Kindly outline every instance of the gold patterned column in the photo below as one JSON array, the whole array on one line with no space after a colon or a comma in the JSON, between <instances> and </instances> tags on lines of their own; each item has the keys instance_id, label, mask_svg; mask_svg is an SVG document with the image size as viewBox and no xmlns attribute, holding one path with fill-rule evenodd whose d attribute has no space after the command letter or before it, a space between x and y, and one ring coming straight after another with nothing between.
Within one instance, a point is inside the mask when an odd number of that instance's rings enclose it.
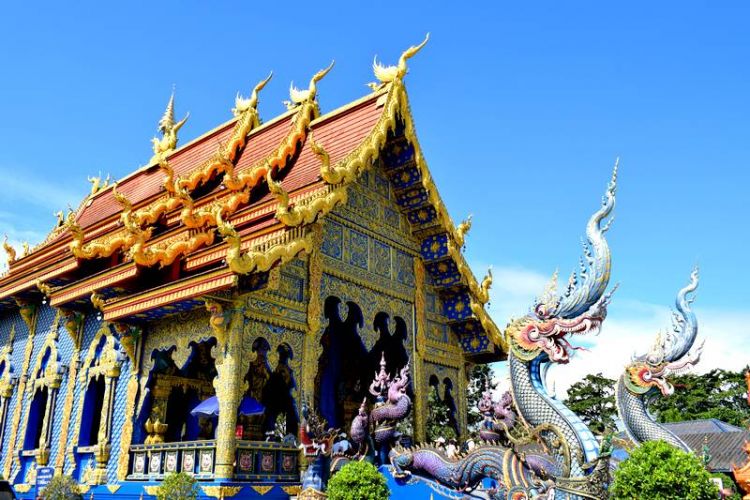
<instances>
[{"instance_id":1,"label":"gold patterned column","mask_svg":"<svg viewBox=\"0 0 750 500\"><path fill-rule=\"evenodd\" d=\"M13 456L15 455L17 435L20 421L22 413L29 367L33 349L37 318L37 304L18 302L21 315L29 330L29 334L26 341L23 364L17 390L17 401L11 425L11 431L3 472L3 477L9 478L12 470Z\"/></svg>"},{"instance_id":2,"label":"gold patterned column","mask_svg":"<svg viewBox=\"0 0 750 500\"><path fill-rule=\"evenodd\" d=\"M304 347L302 373L302 396L308 398L311 405L315 389L314 385L318 358L319 342L319 336L321 325L321 306L322 258L321 252L322 238L322 228L321 224L315 224L312 249L308 261L308 297L307 320L308 331L304 341Z\"/></svg>"},{"instance_id":3,"label":"gold patterned column","mask_svg":"<svg viewBox=\"0 0 750 500\"><path fill-rule=\"evenodd\" d=\"M413 368L414 378L412 386L415 393L415 423L414 435L416 442L424 442L426 438L426 411L425 404L427 394L421 394L419 388L423 386L422 382L423 380L422 352L425 342L425 269L421 258L417 257L414 260L415 289L414 306L415 321L417 330L414 336L415 346L413 350L412 366Z\"/></svg>"},{"instance_id":4,"label":"gold patterned column","mask_svg":"<svg viewBox=\"0 0 750 500\"><path fill-rule=\"evenodd\" d=\"M240 397L240 378L241 338L244 328L244 316L241 308L237 308L232 311L223 353L217 361L218 376L213 380L219 405L219 413L216 434L216 458L214 476L216 480L228 480L233 479L236 443L235 433L237 420L237 409Z\"/></svg>"},{"instance_id":5,"label":"gold patterned column","mask_svg":"<svg viewBox=\"0 0 750 500\"><path fill-rule=\"evenodd\" d=\"M70 370L68 374L68 383L65 398L63 405L63 419L61 423L61 430L56 459L55 464L55 474L62 474L64 469L65 455L65 450L68 440L68 436L70 424L70 420L73 409L74 395L80 361L79 359L80 351L76 346L72 355Z\"/></svg>"},{"instance_id":6,"label":"gold patterned column","mask_svg":"<svg viewBox=\"0 0 750 500\"><path fill-rule=\"evenodd\" d=\"M74 344L74 350L71 359L65 398L63 405L63 414L59 441L55 465L55 474L59 475L63 473L70 425L70 420L73 410L74 396L80 362L80 345L84 318L82 314L74 311L64 311L65 320L64 324Z\"/></svg>"},{"instance_id":7,"label":"gold patterned column","mask_svg":"<svg viewBox=\"0 0 750 500\"><path fill-rule=\"evenodd\" d=\"M132 362L131 364L129 380L128 381L126 399L125 422L121 431L120 446L120 453L118 459L117 477L119 481L124 481L127 477L129 465L129 452L133 434L135 415L135 407L138 390L138 371Z\"/></svg>"}]
</instances>

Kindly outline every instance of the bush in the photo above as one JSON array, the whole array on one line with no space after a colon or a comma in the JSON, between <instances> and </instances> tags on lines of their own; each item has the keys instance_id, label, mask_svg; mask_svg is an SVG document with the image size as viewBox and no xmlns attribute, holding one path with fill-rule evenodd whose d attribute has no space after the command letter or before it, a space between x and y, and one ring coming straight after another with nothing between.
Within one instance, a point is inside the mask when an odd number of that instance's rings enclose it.
<instances>
[{"instance_id":1,"label":"bush","mask_svg":"<svg viewBox=\"0 0 750 500\"><path fill-rule=\"evenodd\" d=\"M705 469L699 458L692 454L677 449L662 441L651 441L645 443L633 451L628 459L622 462L615 472L610 494L613 500L636 500L640 499L659 500L715 500L718 496L718 490L710 479L710 475Z\"/></svg>"},{"instance_id":2,"label":"bush","mask_svg":"<svg viewBox=\"0 0 750 500\"><path fill-rule=\"evenodd\" d=\"M328 482L327 492L329 500L386 500L391 496L384 477L380 474L375 466L367 462L361 461L354 461L343 466Z\"/></svg>"},{"instance_id":3,"label":"bush","mask_svg":"<svg viewBox=\"0 0 750 500\"><path fill-rule=\"evenodd\" d=\"M181 472L168 474L159 486L156 496L158 500L193 500L197 499L198 493L197 481L187 473Z\"/></svg>"},{"instance_id":4,"label":"bush","mask_svg":"<svg viewBox=\"0 0 750 500\"><path fill-rule=\"evenodd\" d=\"M43 491L42 494L42 498L46 500L80 500L81 496L78 492L78 485L70 476L64 475L55 475L50 481Z\"/></svg>"}]
</instances>

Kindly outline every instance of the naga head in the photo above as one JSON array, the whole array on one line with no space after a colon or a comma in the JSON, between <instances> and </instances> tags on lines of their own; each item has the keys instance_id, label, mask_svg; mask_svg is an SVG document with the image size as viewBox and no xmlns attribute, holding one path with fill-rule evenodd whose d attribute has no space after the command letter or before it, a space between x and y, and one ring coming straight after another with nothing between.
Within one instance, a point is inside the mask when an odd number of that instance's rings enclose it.
<instances>
[{"instance_id":1,"label":"naga head","mask_svg":"<svg viewBox=\"0 0 750 500\"><path fill-rule=\"evenodd\" d=\"M537 301L528 315L510 323L506 329L505 334L515 355L522 360L529 361L544 353L552 362L567 363L570 357L570 351L575 349L566 338L570 335L580 335L598 332L607 314L607 308L614 290L605 293L610 278L611 260L610 250L604 236L613 219L607 219L614 207L618 164L615 163L613 173L602 201L602 205L589 219L586 229L586 239L583 243L584 253L581 259L579 273L573 272L563 293L558 295L556 272L544 294Z\"/></svg>"},{"instance_id":2,"label":"naga head","mask_svg":"<svg viewBox=\"0 0 750 500\"><path fill-rule=\"evenodd\" d=\"M642 395L658 389L665 396L671 395L674 391L674 386L667 380L670 376L680 374L694 366L700 359L702 344L694 352L690 352L698 333L697 321L695 315L690 306L694 298L693 294L698 286L698 268L691 273L689 284L678 292L676 300L676 311L673 315L673 329L665 335L658 334L654 344L647 354L634 357L632 361L627 367L623 378L625 385L631 393Z\"/></svg>"}]
</instances>

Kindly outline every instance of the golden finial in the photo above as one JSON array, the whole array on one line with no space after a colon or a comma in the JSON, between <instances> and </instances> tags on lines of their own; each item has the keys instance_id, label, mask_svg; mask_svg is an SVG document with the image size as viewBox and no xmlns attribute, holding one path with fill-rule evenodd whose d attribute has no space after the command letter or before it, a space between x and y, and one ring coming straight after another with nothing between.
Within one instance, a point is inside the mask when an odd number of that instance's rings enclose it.
<instances>
[{"instance_id":1,"label":"golden finial","mask_svg":"<svg viewBox=\"0 0 750 500\"><path fill-rule=\"evenodd\" d=\"M376 56L373 62L373 73L380 83L369 83L370 89L377 90L384 85L403 78L406 74L408 70L406 62L409 58L413 57L420 50L425 46L429 39L429 34L428 32L423 42L416 46L412 46L402 53L397 66L384 66L379 63Z\"/></svg>"},{"instance_id":2,"label":"golden finial","mask_svg":"<svg viewBox=\"0 0 750 500\"><path fill-rule=\"evenodd\" d=\"M87 177L87 179L92 185L90 192L90 196L94 195L98 192L108 187L110 180L110 175L108 174L106 178L102 182L101 174L97 175L99 176L93 177Z\"/></svg>"},{"instance_id":3,"label":"golden finial","mask_svg":"<svg viewBox=\"0 0 750 500\"><path fill-rule=\"evenodd\" d=\"M178 141L177 134L180 129L185 123L189 117L189 112L180 122L175 122L174 115L174 100L175 94L173 90L164 113L158 124L158 129L162 134L162 139L154 138L152 140L154 155L151 161L155 162L175 149Z\"/></svg>"},{"instance_id":4,"label":"golden finial","mask_svg":"<svg viewBox=\"0 0 750 500\"><path fill-rule=\"evenodd\" d=\"M273 75L272 70L266 79L259 82L254 88L249 98L243 98L238 92L235 101L235 107L231 110L235 117L243 113L251 109L256 109L258 102L258 94L265 86L269 82Z\"/></svg>"},{"instance_id":5,"label":"golden finial","mask_svg":"<svg viewBox=\"0 0 750 500\"><path fill-rule=\"evenodd\" d=\"M9 244L7 235L5 235L3 246L5 252L8 258L8 264L11 264L16 261L17 256L15 248Z\"/></svg>"},{"instance_id":6,"label":"golden finial","mask_svg":"<svg viewBox=\"0 0 750 500\"><path fill-rule=\"evenodd\" d=\"M65 219L64 213L61 209L60 211L54 213L53 215L57 218L57 222L55 228L59 228L64 225Z\"/></svg>"},{"instance_id":7,"label":"golden finial","mask_svg":"<svg viewBox=\"0 0 750 500\"><path fill-rule=\"evenodd\" d=\"M292 109L306 102L311 102L315 100L317 92L317 82L327 75L333 67L336 61L332 61L328 67L319 71L311 78L308 89L304 90L297 89L292 82L289 90L290 96L290 100L284 102L288 109Z\"/></svg>"},{"instance_id":8,"label":"golden finial","mask_svg":"<svg viewBox=\"0 0 750 500\"><path fill-rule=\"evenodd\" d=\"M30 244L26 241L25 240L22 244L22 257L26 257L27 256L31 253L31 249Z\"/></svg>"},{"instance_id":9,"label":"golden finial","mask_svg":"<svg viewBox=\"0 0 750 500\"><path fill-rule=\"evenodd\" d=\"M128 198L121 192L117 190L117 183L112 184L112 192L115 199L123 208L123 211L127 211L132 210L132 204Z\"/></svg>"},{"instance_id":10,"label":"golden finial","mask_svg":"<svg viewBox=\"0 0 750 500\"><path fill-rule=\"evenodd\" d=\"M463 247L465 242L465 237L471 228L472 224L472 214L469 214L467 218L463 221L456 227L455 236L456 242L458 243L459 247Z\"/></svg>"}]
</instances>

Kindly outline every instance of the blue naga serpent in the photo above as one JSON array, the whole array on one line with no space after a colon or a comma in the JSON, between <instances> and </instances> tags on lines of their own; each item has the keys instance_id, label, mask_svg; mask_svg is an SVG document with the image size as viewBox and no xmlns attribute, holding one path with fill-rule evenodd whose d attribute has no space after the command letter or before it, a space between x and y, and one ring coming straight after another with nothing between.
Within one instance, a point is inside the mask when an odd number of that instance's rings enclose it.
<instances>
[{"instance_id":1,"label":"blue naga serpent","mask_svg":"<svg viewBox=\"0 0 750 500\"><path fill-rule=\"evenodd\" d=\"M497 480L497 486L488 492L492 499L601 499L607 497L608 470L607 453L600 457L599 443L582 420L546 390L545 373L552 363L567 363L574 348L567 339L568 335L580 335L598 332L605 318L612 291L605 293L609 283L611 262L609 248L604 237L611 221L604 222L614 209L617 169L616 165L601 207L588 221L580 274L572 274L563 295L556 294L556 275L530 314L510 323L505 332L510 345L509 362L513 397L520 419L543 440L556 463L546 463L542 458L495 445L483 445L457 460L451 460L432 448L392 450L390 458L396 477L407 477L413 472L417 475L433 479L452 490L469 491L478 486L484 477ZM665 378L695 365L700 354L688 355L697 335L697 322L690 308L690 294L697 288L698 276L694 270L689 284L677 294L674 332L665 338L658 337L654 348L646 355L635 358L626 368L617 386L617 409L630 437L637 443L655 439L663 439L680 448L687 449L684 443L653 420L646 411L647 398L658 394L669 395L674 389Z\"/></svg>"},{"instance_id":2,"label":"blue naga serpent","mask_svg":"<svg viewBox=\"0 0 750 500\"><path fill-rule=\"evenodd\" d=\"M673 330L665 336L658 334L653 346L647 354L634 357L619 379L616 390L616 397L618 413L630 438L637 444L651 440L663 440L685 451L692 451L685 443L671 432L654 421L647 411L647 403L650 398L671 395L675 389L668 380L669 376L679 374L689 369L699 361L702 348L702 344L691 354L691 349L697 336L698 328L696 317L690 306L695 291L698 285L698 271L696 268L691 274L689 283L678 292L676 300L676 311L673 317Z\"/></svg>"},{"instance_id":3,"label":"blue naga serpent","mask_svg":"<svg viewBox=\"0 0 750 500\"><path fill-rule=\"evenodd\" d=\"M617 173L617 163L601 206L588 221L580 273L573 273L564 292L558 296L555 274L550 285L528 315L511 322L504 332L510 345L509 360L512 394L520 419L544 441L557 463L551 467L522 460L517 464L506 457L517 456L513 450L497 446L483 446L454 463L429 450L414 450L396 449L391 452L391 462L398 476L406 476L413 472L430 477L454 489L470 490L477 485L482 477L490 477L498 482L491 496L498 499L545 498L596 498L601 485L577 484L593 472L602 470L594 462L599 456L599 443L580 418L547 392L544 382L544 373L551 363L568 363L573 348L567 339L568 335L580 335L597 332L605 318L611 293L605 293L610 279L611 258L609 247L604 235L610 226L611 219L607 219L614 208ZM577 478L567 485L545 481L545 476L556 476L568 479ZM583 491L582 497L571 491Z\"/></svg>"}]
</instances>

